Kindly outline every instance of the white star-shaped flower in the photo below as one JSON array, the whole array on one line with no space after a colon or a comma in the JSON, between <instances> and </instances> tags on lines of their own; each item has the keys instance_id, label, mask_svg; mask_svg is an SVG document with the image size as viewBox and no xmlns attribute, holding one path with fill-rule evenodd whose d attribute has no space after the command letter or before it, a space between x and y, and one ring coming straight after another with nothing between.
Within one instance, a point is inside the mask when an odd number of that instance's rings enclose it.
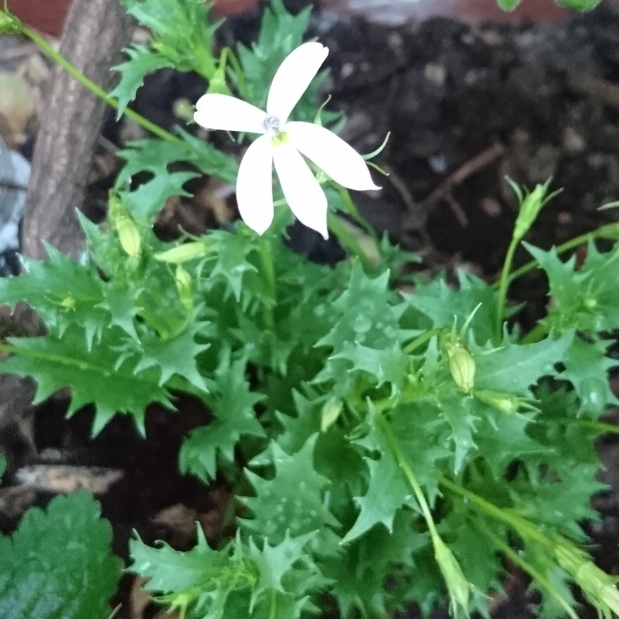
<instances>
[{"instance_id":1,"label":"white star-shaped flower","mask_svg":"<svg viewBox=\"0 0 619 619\"><path fill-rule=\"evenodd\" d=\"M328 49L320 43L312 42L301 45L285 58L275 74L268 94L266 112L238 98L221 94L206 94L197 102L194 120L205 128L263 134L249 146L240 164L236 186L237 202L241 216L248 226L262 235L272 223L274 213L272 179L272 169L274 165L286 200L296 217L305 225L327 238L327 200L324 192L304 158L305 156L336 182L349 189L360 190L379 189L372 180L364 159L349 145L328 129L312 123L288 121L290 114L317 73L328 54Z\"/></svg>"}]
</instances>

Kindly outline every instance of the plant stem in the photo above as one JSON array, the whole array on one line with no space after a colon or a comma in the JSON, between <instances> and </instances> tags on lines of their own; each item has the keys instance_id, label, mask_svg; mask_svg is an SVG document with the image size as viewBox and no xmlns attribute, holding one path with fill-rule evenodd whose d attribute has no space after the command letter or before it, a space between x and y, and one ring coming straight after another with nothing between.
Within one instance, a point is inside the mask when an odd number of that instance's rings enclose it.
<instances>
[{"instance_id":1,"label":"plant stem","mask_svg":"<svg viewBox=\"0 0 619 619\"><path fill-rule=\"evenodd\" d=\"M534 580L543 586L547 593L553 597L567 613L571 619L579 619L573 609L546 577L538 570L525 560L506 543L495 534L486 528L474 523L475 528L491 540L499 550L503 553L514 563L524 571L528 573Z\"/></svg>"},{"instance_id":2,"label":"plant stem","mask_svg":"<svg viewBox=\"0 0 619 619\"><path fill-rule=\"evenodd\" d=\"M44 52L53 60L62 67L79 82L96 96L104 101L113 108L118 110L118 102L107 94L100 86L86 76L63 56L58 52L41 36L33 30L25 26L21 26L21 33L26 36L36 44ZM172 142L181 142L181 139L147 119L138 113L127 107L124 111L123 114L134 121L148 131L164 140Z\"/></svg>"},{"instance_id":3,"label":"plant stem","mask_svg":"<svg viewBox=\"0 0 619 619\"><path fill-rule=\"evenodd\" d=\"M277 592L276 590L272 590L271 595L271 604L269 616L269 619L276 619L277 615Z\"/></svg>"},{"instance_id":4,"label":"plant stem","mask_svg":"<svg viewBox=\"0 0 619 619\"><path fill-rule=\"evenodd\" d=\"M246 101L250 101L249 91L244 73L238 60L238 59L231 48L225 47L222 54L227 51L227 56L230 66L232 64L233 74L236 78L236 85L241 96Z\"/></svg>"},{"instance_id":5,"label":"plant stem","mask_svg":"<svg viewBox=\"0 0 619 619\"><path fill-rule=\"evenodd\" d=\"M269 294L275 305L276 297L276 280L270 244L268 238L262 240L259 251L263 274ZM265 321L269 329L274 330L275 326L274 315L272 306L266 305L264 309L264 315Z\"/></svg>"},{"instance_id":6,"label":"plant stem","mask_svg":"<svg viewBox=\"0 0 619 619\"><path fill-rule=\"evenodd\" d=\"M403 352L407 354L411 354L414 350L429 340L433 337L440 334L442 330L441 328L435 328L427 331L422 334L410 342L403 348Z\"/></svg>"},{"instance_id":7,"label":"plant stem","mask_svg":"<svg viewBox=\"0 0 619 619\"><path fill-rule=\"evenodd\" d=\"M402 469L414 493L432 537L434 539L439 537L430 509L422 489L412 469L400 447L394 435L388 422L383 415L377 415L384 434L398 463Z\"/></svg>"},{"instance_id":8,"label":"plant stem","mask_svg":"<svg viewBox=\"0 0 619 619\"><path fill-rule=\"evenodd\" d=\"M549 420L545 423L554 423L562 425L569 425L573 424L611 434L619 434L619 426L594 420L584 419L565 419L561 420Z\"/></svg>"},{"instance_id":9,"label":"plant stem","mask_svg":"<svg viewBox=\"0 0 619 619\"><path fill-rule=\"evenodd\" d=\"M556 247L556 253L562 254L581 245L597 238L616 239L619 235L619 222L615 222L600 227L596 230L575 237ZM535 269L538 265L537 260L532 260L510 273L509 278L510 282L526 274ZM499 287L501 279L492 285L493 289Z\"/></svg>"},{"instance_id":10,"label":"plant stem","mask_svg":"<svg viewBox=\"0 0 619 619\"><path fill-rule=\"evenodd\" d=\"M478 508L484 513L495 519L508 524L522 536L526 536L547 547L554 548L553 542L538 530L534 524L491 503L474 493L453 482L439 474L438 479L439 483L452 492L466 499Z\"/></svg>"},{"instance_id":11,"label":"plant stem","mask_svg":"<svg viewBox=\"0 0 619 619\"><path fill-rule=\"evenodd\" d=\"M352 199L348 190L343 187L338 187L340 197L346 207L348 213L362 228L365 232L374 242L378 247L379 243L379 239L375 230L361 214Z\"/></svg>"},{"instance_id":12,"label":"plant stem","mask_svg":"<svg viewBox=\"0 0 619 619\"><path fill-rule=\"evenodd\" d=\"M537 342L541 340L543 336L548 333L548 329L547 325L543 322L538 322L533 329L532 329L521 339L520 344L529 344Z\"/></svg>"},{"instance_id":13,"label":"plant stem","mask_svg":"<svg viewBox=\"0 0 619 619\"><path fill-rule=\"evenodd\" d=\"M338 216L328 212L328 227L331 231L336 236L342 247L358 258L361 262L365 270L368 271L374 270L375 266L363 250L360 244L352 233L351 234Z\"/></svg>"},{"instance_id":14,"label":"plant stem","mask_svg":"<svg viewBox=\"0 0 619 619\"><path fill-rule=\"evenodd\" d=\"M512 264L515 251L521 239L514 237L511 241L506 254L499 282L498 301L497 305L496 332L497 341L501 341L503 319L504 315L508 286L511 279L509 273Z\"/></svg>"}]
</instances>

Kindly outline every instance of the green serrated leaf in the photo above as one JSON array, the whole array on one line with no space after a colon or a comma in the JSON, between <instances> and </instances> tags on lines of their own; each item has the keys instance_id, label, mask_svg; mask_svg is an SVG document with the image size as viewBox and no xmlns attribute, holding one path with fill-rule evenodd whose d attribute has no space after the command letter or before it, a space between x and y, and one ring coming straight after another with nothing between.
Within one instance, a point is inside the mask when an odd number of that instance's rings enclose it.
<instances>
[{"instance_id":1,"label":"green serrated leaf","mask_svg":"<svg viewBox=\"0 0 619 619\"><path fill-rule=\"evenodd\" d=\"M202 529L197 527L198 538L196 546L191 550L184 552L175 550L162 541L157 548L146 545L139 539L130 540L130 554L133 561L129 569L148 579L144 586L144 590L156 592L180 592L191 589L200 585L207 589L211 586L211 580L215 581L221 572L228 564L230 553L228 547L218 551L210 548L207 542Z\"/></svg>"},{"instance_id":2,"label":"green serrated leaf","mask_svg":"<svg viewBox=\"0 0 619 619\"><path fill-rule=\"evenodd\" d=\"M576 336L567 350L564 361L565 368L561 375L563 379L571 382L580 398L581 404L580 413L591 417L598 418L604 413L609 405L618 404L619 401L610 388L608 374L610 370L619 366L619 362L613 360L606 355L607 344L598 341L588 342Z\"/></svg>"},{"instance_id":3,"label":"green serrated leaf","mask_svg":"<svg viewBox=\"0 0 619 619\"><path fill-rule=\"evenodd\" d=\"M551 337L533 344L519 345L511 342L505 337L501 348L492 352L471 351L474 355L477 370L475 382L475 388L481 390L486 389L527 397L531 397L530 387L536 384L543 376L553 376L558 375L554 365L563 361L565 354L573 339L573 333L568 333L557 339Z\"/></svg>"},{"instance_id":4,"label":"green serrated leaf","mask_svg":"<svg viewBox=\"0 0 619 619\"><path fill-rule=\"evenodd\" d=\"M237 302L241 297L247 274L257 272L257 268L248 260L248 255L257 250L256 245L243 235L222 231L218 231L208 236L212 249L213 263L209 281L204 283L211 289L218 283L223 282L232 293Z\"/></svg>"},{"instance_id":5,"label":"green serrated leaf","mask_svg":"<svg viewBox=\"0 0 619 619\"><path fill-rule=\"evenodd\" d=\"M156 402L172 409L167 390L159 385L157 374L151 371L135 372L135 363L125 363L119 367L119 350L127 344L126 336L118 329L109 329L104 331L100 340L88 348L83 326L75 325L68 328L61 337L52 336L29 338L14 338L9 341L17 353L0 363L1 370L6 373L33 377L37 384L36 402L40 402L63 387L70 387L73 395L68 415L91 403L96 404L96 413L92 433L97 434L118 411L133 414L138 428L143 429L144 412L149 403ZM109 387L113 380L113 388Z\"/></svg>"},{"instance_id":6,"label":"green serrated leaf","mask_svg":"<svg viewBox=\"0 0 619 619\"><path fill-rule=\"evenodd\" d=\"M274 0L264 13L257 41L250 49L242 45L238 45L237 52L243 73L247 82L247 101L263 109L266 105L266 97L272 80L279 66L285 57L303 42L303 35L308 25L311 12L311 8L307 7L301 11L297 15L293 15L286 10L282 0ZM299 118L299 120L313 120L310 118Z\"/></svg>"},{"instance_id":7,"label":"green serrated leaf","mask_svg":"<svg viewBox=\"0 0 619 619\"><path fill-rule=\"evenodd\" d=\"M352 527L343 538L342 543L348 543L356 539L378 524L382 524L388 531L392 532L394 519L397 512L402 506L415 506L416 503L412 496L412 492L399 464L393 454L390 446L377 421L379 413L371 409L369 422L370 430L368 434L355 442L366 449L371 453L380 455L378 459L369 456L364 458L369 472L367 483L367 490L363 496L355 496L354 501L359 509L359 513Z\"/></svg>"},{"instance_id":8,"label":"green serrated leaf","mask_svg":"<svg viewBox=\"0 0 619 619\"><path fill-rule=\"evenodd\" d=\"M329 485L329 480L315 471L313 460L314 448L317 436L313 435L296 454L288 455L275 443L271 444L273 462L275 473L273 479L268 480L249 471L246 473L256 492L256 496L242 500L253 513L254 518L240 520L242 526L261 535L273 543L280 543L288 532L295 537L320 529L326 525L335 527L339 524L327 508L323 496L323 491Z\"/></svg>"},{"instance_id":9,"label":"green serrated leaf","mask_svg":"<svg viewBox=\"0 0 619 619\"><path fill-rule=\"evenodd\" d=\"M529 458L533 455L541 455L545 458L551 452L551 448L534 440L529 434L529 428L532 424L531 415L521 414L508 415L494 411L487 411L483 414L485 427L480 427L477 439L478 451L498 479L513 460Z\"/></svg>"},{"instance_id":10,"label":"green serrated leaf","mask_svg":"<svg viewBox=\"0 0 619 619\"><path fill-rule=\"evenodd\" d=\"M587 257L578 271L575 256L563 263L554 247L547 252L524 243L528 250L539 263L541 268L545 271L549 281L550 291L553 301L546 320L551 327L557 329L560 333L573 329L593 334L602 331L612 331L619 323L619 296L616 292L619 287L619 244L607 253L600 253L591 241L588 246Z\"/></svg>"},{"instance_id":11,"label":"green serrated leaf","mask_svg":"<svg viewBox=\"0 0 619 619\"><path fill-rule=\"evenodd\" d=\"M256 566L258 573L258 581L252 595L254 602L266 591L274 591L286 593L284 578L297 562L307 563L309 557L304 549L317 532L314 531L292 538L287 531L282 541L278 544L271 546L266 538L263 542L262 549L258 548L253 539L249 541L248 557Z\"/></svg>"},{"instance_id":12,"label":"green serrated leaf","mask_svg":"<svg viewBox=\"0 0 619 619\"><path fill-rule=\"evenodd\" d=\"M210 24L209 14L210 6L199 0L122 0L128 12L151 31L153 38L150 46L169 61L178 71L194 71L208 79L213 76L216 62L212 52L213 36L220 23Z\"/></svg>"},{"instance_id":13,"label":"green serrated leaf","mask_svg":"<svg viewBox=\"0 0 619 619\"><path fill-rule=\"evenodd\" d=\"M6 470L7 466L7 462L4 456L0 454L0 482Z\"/></svg>"},{"instance_id":14,"label":"green serrated leaf","mask_svg":"<svg viewBox=\"0 0 619 619\"><path fill-rule=\"evenodd\" d=\"M121 575L121 562L110 554L111 529L108 523L100 518L99 504L84 490L68 496L58 496L50 502L45 513L37 508L30 508L21 520L18 530L10 537L0 537L0 615L4 619L19 619L34 617L38 619L106 619L110 614L109 600L115 591Z\"/></svg>"},{"instance_id":15,"label":"green serrated leaf","mask_svg":"<svg viewBox=\"0 0 619 619\"><path fill-rule=\"evenodd\" d=\"M216 378L210 385L211 394L205 397L205 401L215 416L215 420L207 426L193 430L183 444L179 457L179 465L182 472L188 472L206 481L215 477L217 469L217 455L221 454L228 463L234 462L235 448L242 435L265 436L264 430L256 417L255 406L264 397L250 390L246 377L246 361L240 360L229 365L225 364L218 370Z\"/></svg>"},{"instance_id":16,"label":"green serrated leaf","mask_svg":"<svg viewBox=\"0 0 619 619\"><path fill-rule=\"evenodd\" d=\"M365 459L369 470L369 483L367 491L363 496L355 497L355 502L359 509L359 514L353 526L342 539L342 543L348 543L359 537L376 525L381 523L391 532L396 512L401 506L411 502L411 492L401 471L401 467L390 454L384 453L378 461Z\"/></svg>"},{"instance_id":17,"label":"green serrated leaf","mask_svg":"<svg viewBox=\"0 0 619 619\"><path fill-rule=\"evenodd\" d=\"M183 141L169 142L158 139L146 139L130 143L126 148L120 151L118 155L125 160L125 164L121 170L115 182L115 188L121 188L135 175L140 172L150 172L155 177L169 173L168 167L171 162L189 162L193 164L205 174L214 175L229 183L234 184L238 173L238 164L232 156L219 150L209 143L202 140L179 128L178 132Z\"/></svg>"},{"instance_id":18,"label":"green serrated leaf","mask_svg":"<svg viewBox=\"0 0 619 619\"><path fill-rule=\"evenodd\" d=\"M133 371L138 374L150 368L155 368L159 374L159 385L163 386L174 376L182 377L198 390L204 392L208 391L205 381L198 368L196 359L200 353L207 349L210 345L197 343L196 336L204 332L206 324L194 319L191 324L175 337L164 339L151 332L145 333L138 344L131 344L137 354L139 359Z\"/></svg>"},{"instance_id":19,"label":"green serrated leaf","mask_svg":"<svg viewBox=\"0 0 619 619\"><path fill-rule=\"evenodd\" d=\"M20 301L26 301L38 313L49 328L54 329L60 334L73 323L77 322L85 326L87 341L91 341L108 323L104 313L96 308L103 299L103 284L92 265L80 264L72 258L61 253L51 246L47 246L49 260L45 261L24 260L25 273L19 276L0 279L0 296L2 303L13 307Z\"/></svg>"},{"instance_id":20,"label":"green serrated leaf","mask_svg":"<svg viewBox=\"0 0 619 619\"><path fill-rule=\"evenodd\" d=\"M487 341L493 338L493 326L496 322L497 292L482 280L459 270L458 275L459 287L455 290L441 277L434 280L428 284L416 285L414 294L406 295L406 299L409 304L428 318L433 328L452 328L455 317L457 326L462 327L469 317L473 315L470 323L470 327L478 341Z\"/></svg>"},{"instance_id":21,"label":"green serrated leaf","mask_svg":"<svg viewBox=\"0 0 619 619\"><path fill-rule=\"evenodd\" d=\"M183 187L186 182L198 176L195 172L166 172L156 176L133 191L121 190L117 193L135 220L139 224L150 226L163 208L167 200L174 196L192 196Z\"/></svg>"},{"instance_id":22,"label":"green serrated leaf","mask_svg":"<svg viewBox=\"0 0 619 619\"><path fill-rule=\"evenodd\" d=\"M393 393L400 391L403 387L406 379L408 367L408 356L403 352L399 343L394 343L391 347L379 350L356 343L344 344L343 349L330 357L330 360L346 360L350 362L349 372L366 372L376 378L376 387L380 387L386 383L390 383Z\"/></svg>"},{"instance_id":23,"label":"green serrated leaf","mask_svg":"<svg viewBox=\"0 0 619 619\"><path fill-rule=\"evenodd\" d=\"M142 84L145 77L148 73L157 69L168 68L173 68L174 65L167 59L161 55L153 52L142 45L135 45L125 50L129 58L127 61L115 67L115 70L121 73L121 77L120 81L110 93L110 96L116 98L118 102L117 114L117 118L121 117L130 101L134 99L138 89Z\"/></svg>"}]
</instances>

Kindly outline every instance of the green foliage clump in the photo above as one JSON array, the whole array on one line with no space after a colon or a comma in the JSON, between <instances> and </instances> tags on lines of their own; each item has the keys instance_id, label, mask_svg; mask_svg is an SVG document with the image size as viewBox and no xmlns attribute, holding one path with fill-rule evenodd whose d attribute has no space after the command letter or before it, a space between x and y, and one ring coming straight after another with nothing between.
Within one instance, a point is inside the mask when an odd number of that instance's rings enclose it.
<instances>
[{"instance_id":1,"label":"green foliage clump","mask_svg":"<svg viewBox=\"0 0 619 619\"><path fill-rule=\"evenodd\" d=\"M608 387L608 373L618 364L608 356L608 332L619 325L617 245L603 252L592 243L581 269L556 251L527 247L548 278L551 297L547 314L528 334L516 322L517 310L505 307L513 253L549 197L547 184L519 194L521 209L501 280L496 287L462 271L454 283L444 274L411 277L403 293L399 265L412 259L364 226L349 195L327 179L331 230L351 255L333 268L311 263L286 245L287 211L277 206L273 227L260 238L243 225L163 242L152 228L168 197L186 195L186 182L203 172L233 183L238 167L233 158L183 131L166 142L151 138L131 145L120 154L126 162L110 199L109 224L98 227L82 218L88 249L78 263L50 248L48 262L25 261L25 274L0 282L0 299L12 306L24 298L38 311L48 330L42 337L10 339L0 350L13 354L0 364L2 371L35 378L39 401L65 385L73 391L70 415L89 402L96 406L94 434L119 413L131 415L142 432L145 410L154 401L173 410L176 394L187 393L205 403L213 419L187 436L179 455L179 469L206 482L225 477L236 491L230 510L236 517L236 535L213 548L199 529L197 546L186 552L132 540L132 571L148 578L146 588L185 619L298 619L316 614L331 597L343 618L384 617L416 602L427 616L438 603L449 603L455 615L487 614L488 593L501 589L505 556L529 574L542 599L542 616L577 616L569 584L575 582L604 617L619 610L619 598L612 579L595 567L582 548L588 541L581 523L598 518L590 506L590 496L602 490L595 441L610 428L600 418L617 400ZM114 96L124 108L148 71L166 65L203 74L214 92L234 92L261 106L278 63L302 40L309 14L288 15L280 0L266 14L257 44L212 54L213 25L205 25L206 10L198 0L124 0L128 10L154 33L151 44L131 49ZM313 119L320 112L314 98L320 77L297 110L300 119ZM364 229L363 243L350 230L351 219ZM29 519L18 535L35 539ZM172 171L175 162L186 162L192 171ZM137 185L128 181L145 172L149 179ZM88 557L97 544L79 546ZM170 14L184 27L171 27Z\"/></svg>"},{"instance_id":2,"label":"green foliage clump","mask_svg":"<svg viewBox=\"0 0 619 619\"><path fill-rule=\"evenodd\" d=\"M20 619L26 617L41 619L105 619L110 616L109 600L115 592L121 573L121 562L110 553L112 533L109 524L100 518L99 506L86 491L80 491L72 495L55 497L49 504L45 513L38 508L30 508L21 520L18 530L10 537L0 536L0 615L5 619Z\"/></svg>"}]
</instances>

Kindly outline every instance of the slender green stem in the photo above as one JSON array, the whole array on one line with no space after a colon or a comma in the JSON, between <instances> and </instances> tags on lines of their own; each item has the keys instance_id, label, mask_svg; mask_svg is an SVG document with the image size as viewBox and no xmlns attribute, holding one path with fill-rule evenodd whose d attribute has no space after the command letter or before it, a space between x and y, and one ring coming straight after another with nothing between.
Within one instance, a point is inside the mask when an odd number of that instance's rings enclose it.
<instances>
[{"instance_id":1,"label":"slender green stem","mask_svg":"<svg viewBox=\"0 0 619 619\"><path fill-rule=\"evenodd\" d=\"M541 340L548 332L548 326L543 322L538 322L532 330L530 331L521 339L520 344L529 344L537 342Z\"/></svg>"},{"instance_id":2,"label":"slender green stem","mask_svg":"<svg viewBox=\"0 0 619 619\"><path fill-rule=\"evenodd\" d=\"M422 489L409 463L401 449L388 422L383 415L379 415L378 419L391 450L403 471L414 493L432 537L434 539L439 537L430 509Z\"/></svg>"},{"instance_id":3,"label":"slender green stem","mask_svg":"<svg viewBox=\"0 0 619 619\"><path fill-rule=\"evenodd\" d=\"M269 616L269 619L276 619L277 615L277 606L278 608L277 599L277 592L276 590L272 590L271 595L271 604Z\"/></svg>"},{"instance_id":4,"label":"slender green stem","mask_svg":"<svg viewBox=\"0 0 619 619\"><path fill-rule=\"evenodd\" d=\"M510 560L528 574L547 591L546 592L554 598L572 619L578 619L578 617L570 605L543 574L526 561L506 543L488 529L483 527L476 523L473 523L476 529L490 539L501 552L511 559Z\"/></svg>"},{"instance_id":5,"label":"slender green stem","mask_svg":"<svg viewBox=\"0 0 619 619\"><path fill-rule=\"evenodd\" d=\"M497 304L496 331L496 336L498 341L501 340L503 320L504 316L507 292L510 279L509 273L512 265L515 251L520 241L520 238L513 237L506 254L499 282L498 300Z\"/></svg>"},{"instance_id":6,"label":"slender green stem","mask_svg":"<svg viewBox=\"0 0 619 619\"><path fill-rule=\"evenodd\" d=\"M232 65L233 73L236 78L236 85L241 96L246 101L250 100L248 87L244 72L236 56L231 48L224 48L224 53L227 49L227 56L229 64Z\"/></svg>"},{"instance_id":7,"label":"slender green stem","mask_svg":"<svg viewBox=\"0 0 619 619\"><path fill-rule=\"evenodd\" d=\"M403 350L406 354L410 354L420 346L430 339L434 336L439 335L442 330L441 328L435 328L427 331L422 334L413 340L404 347Z\"/></svg>"},{"instance_id":8,"label":"slender green stem","mask_svg":"<svg viewBox=\"0 0 619 619\"><path fill-rule=\"evenodd\" d=\"M269 295L275 303L277 294L275 273L270 244L268 238L264 238L260 245L259 251L263 275L265 279ZM273 330L275 326L274 315L272 306L266 305L264 309L264 315L265 321L268 327Z\"/></svg>"},{"instance_id":9,"label":"slender green stem","mask_svg":"<svg viewBox=\"0 0 619 619\"><path fill-rule=\"evenodd\" d=\"M21 32L36 44L59 65L63 67L66 71L85 87L102 100L115 109L119 108L118 102L107 94L106 91L85 75L56 50L40 35L26 26L21 26ZM164 140L174 142L181 142L181 139L142 116L129 108L125 108L124 114L147 130Z\"/></svg>"},{"instance_id":10,"label":"slender green stem","mask_svg":"<svg viewBox=\"0 0 619 619\"><path fill-rule=\"evenodd\" d=\"M360 260L365 270L370 271L376 267L366 254L355 237L346 227L338 216L328 212L328 227L331 231L336 236L342 247L355 256Z\"/></svg>"},{"instance_id":11,"label":"slender green stem","mask_svg":"<svg viewBox=\"0 0 619 619\"><path fill-rule=\"evenodd\" d=\"M378 246L379 240L375 230L361 214L354 203L348 190L343 187L338 187L339 194L346 207L348 213L362 228L365 232Z\"/></svg>"},{"instance_id":12,"label":"slender green stem","mask_svg":"<svg viewBox=\"0 0 619 619\"><path fill-rule=\"evenodd\" d=\"M509 525L521 535L527 536L545 546L554 548L553 542L538 530L534 524L487 501L478 495L453 482L439 474L438 479L440 484L452 492L466 499L472 504L486 514L496 519Z\"/></svg>"},{"instance_id":13,"label":"slender green stem","mask_svg":"<svg viewBox=\"0 0 619 619\"><path fill-rule=\"evenodd\" d=\"M557 254L562 254L581 245L597 238L616 239L619 235L619 222L615 222L600 227L596 230L575 237L556 247ZM538 265L537 260L532 260L512 272L509 276L509 280L513 281L535 269ZM502 280L500 279L492 285L495 289L500 286Z\"/></svg>"},{"instance_id":14,"label":"slender green stem","mask_svg":"<svg viewBox=\"0 0 619 619\"><path fill-rule=\"evenodd\" d=\"M552 420L544 421L538 420L538 423L554 423L564 425L570 425L574 424L579 426L596 430L610 434L619 434L619 426L594 420L584 419L565 419L561 420Z\"/></svg>"}]
</instances>

